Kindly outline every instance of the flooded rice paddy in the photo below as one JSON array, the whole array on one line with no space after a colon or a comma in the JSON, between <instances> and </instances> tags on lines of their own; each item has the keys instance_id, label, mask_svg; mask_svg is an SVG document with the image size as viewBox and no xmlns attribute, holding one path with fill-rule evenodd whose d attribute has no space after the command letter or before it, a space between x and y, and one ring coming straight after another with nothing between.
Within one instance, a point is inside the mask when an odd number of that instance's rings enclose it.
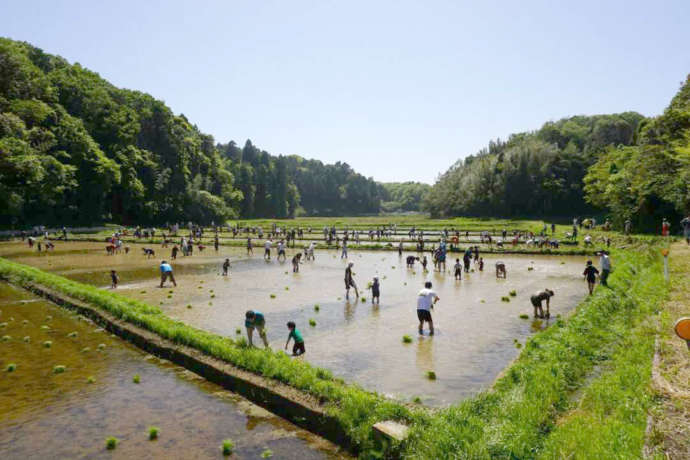
<instances>
[{"instance_id":1,"label":"flooded rice paddy","mask_svg":"<svg viewBox=\"0 0 690 460\"><path fill-rule=\"evenodd\" d=\"M7 459L32 458L163 458L168 459L221 458L220 445L224 439L233 439L237 458L258 458L269 448L276 458L318 459L344 457L333 445L304 431L237 396L179 367L153 357L99 329L92 323L15 287L0 282L0 368L0 457ZM120 440L115 450L106 451L105 440L112 435ZM157 440L149 440L149 426L157 426L161 430ZM12 363L16 366L10 373L8 368ZM139 383L134 382L134 375L139 375Z\"/></svg>"},{"instance_id":2,"label":"flooded rice paddy","mask_svg":"<svg viewBox=\"0 0 690 460\"><path fill-rule=\"evenodd\" d=\"M570 311L586 294L586 285L581 275L587 257L547 256L484 255L485 270L463 273L462 281L454 281L451 271L456 255L449 254L447 273L424 272L418 262L413 270L405 267L406 250L401 259L396 252L350 251L349 259L341 259L338 251L316 250L316 260L302 263L299 273L293 275L290 262L294 250L288 250L288 261L281 262L262 260L263 248L255 248L255 254L248 258L244 249L224 247L217 253L212 248L172 261L178 286L159 289L158 265L162 257L169 260L170 250L155 244L156 257L149 259L142 255L141 246L132 244L130 253L107 256L102 243L56 243L56 252L39 254L18 243L0 243L0 255L103 288L109 288L109 269L117 270L121 279L119 293L159 306L170 316L207 330L234 337L238 328L244 336L244 311L255 308L266 315L269 341L272 347L282 349L288 333L285 323L293 319L304 336L307 352L303 359L330 370L349 381L400 399L420 398L426 405L445 405L467 397L490 385L503 368L520 353L518 347L528 337ZM441 299L433 312L436 336L417 334L416 297L425 280L430 280ZM551 305L551 320L533 320L529 297L536 291L548 287L556 292ZM360 288L360 299L345 300L344 270L348 260L354 263L355 280ZM365 288L375 275L381 280L381 305L371 305L371 292ZM494 265L497 260L504 261L508 271L507 279L496 279ZM227 256L231 261L230 277L221 276L221 264ZM427 380L426 373L431 370L437 374L436 381ZM413 338L412 343L402 343L404 334Z\"/></svg>"}]
</instances>

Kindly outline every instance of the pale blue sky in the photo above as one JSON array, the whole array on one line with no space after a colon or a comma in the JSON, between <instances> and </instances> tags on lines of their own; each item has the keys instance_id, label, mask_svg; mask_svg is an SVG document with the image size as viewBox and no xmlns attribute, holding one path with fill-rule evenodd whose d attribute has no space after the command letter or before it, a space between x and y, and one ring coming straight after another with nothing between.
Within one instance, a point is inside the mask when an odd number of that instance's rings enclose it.
<instances>
[{"instance_id":1,"label":"pale blue sky","mask_svg":"<svg viewBox=\"0 0 690 460\"><path fill-rule=\"evenodd\" d=\"M346 161L357 170L380 181L417 180L430 182L455 161L484 147L490 139L540 127L543 122L575 114L593 114L635 110L647 115L660 114L690 69L690 0L662 1L352 1L67 1L0 0L0 35L26 41L92 69L116 85L151 93L220 141L236 140L241 146L247 138L272 153L296 154L329 162Z\"/></svg>"}]
</instances>

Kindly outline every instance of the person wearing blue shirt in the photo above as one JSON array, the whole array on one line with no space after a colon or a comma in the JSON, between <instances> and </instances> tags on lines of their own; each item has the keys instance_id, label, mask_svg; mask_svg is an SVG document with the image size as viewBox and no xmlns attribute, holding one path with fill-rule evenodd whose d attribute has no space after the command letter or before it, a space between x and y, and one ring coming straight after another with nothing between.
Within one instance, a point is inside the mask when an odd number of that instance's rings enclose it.
<instances>
[{"instance_id":1,"label":"person wearing blue shirt","mask_svg":"<svg viewBox=\"0 0 690 460\"><path fill-rule=\"evenodd\" d=\"M254 310L250 310L246 312L245 319L245 325L247 332L249 346L253 346L252 338L254 329L258 329L257 330L266 348L269 348L265 330L265 320L264 316L261 312Z\"/></svg>"},{"instance_id":2,"label":"person wearing blue shirt","mask_svg":"<svg viewBox=\"0 0 690 460\"><path fill-rule=\"evenodd\" d=\"M173 273L173 270L170 264L163 260L160 265L161 279L160 288L163 288L165 281L169 278L175 287L177 286Z\"/></svg>"}]
</instances>

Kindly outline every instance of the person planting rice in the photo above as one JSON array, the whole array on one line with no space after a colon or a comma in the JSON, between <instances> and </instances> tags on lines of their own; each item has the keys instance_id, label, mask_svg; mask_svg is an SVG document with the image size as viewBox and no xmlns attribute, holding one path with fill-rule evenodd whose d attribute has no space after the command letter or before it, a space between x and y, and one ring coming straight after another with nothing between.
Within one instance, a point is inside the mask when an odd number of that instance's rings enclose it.
<instances>
[{"instance_id":1,"label":"person planting rice","mask_svg":"<svg viewBox=\"0 0 690 460\"><path fill-rule=\"evenodd\" d=\"M247 331L248 341L249 347L254 346L252 341L254 328L257 330L266 348L269 348L265 330L265 319L262 313L258 311L254 310L248 310L245 315L245 326Z\"/></svg>"},{"instance_id":2,"label":"person planting rice","mask_svg":"<svg viewBox=\"0 0 690 460\"><path fill-rule=\"evenodd\" d=\"M163 288L164 284L167 279L170 279L174 286L177 287L176 282L173 274L173 270L171 266L164 260L162 260L160 265L161 279L160 288Z\"/></svg>"},{"instance_id":3,"label":"person planting rice","mask_svg":"<svg viewBox=\"0 0 690 460\"><path fill-rule=\"evenodd\" d=\"M289 333L285 347L286 351L291 338L294 340L293 347L293 356L297 356L301 355L305 353L305 346L303 338L299 330L296 329L296 324L292 321L287 322L287 326L290 332Z\"/></svg>"},{"instance_id":4,"label":"person planting rice","mask_svg":"<svg viewBox=\"0 0 690 460\"><path fill-rule=\"evenodd\" d=\"M277 260L280 261L282 255L283 261L287 260L286 259L285 245L284 240L281 239L278 243L277 248Z\"/></svg>"},{"instance_id":5,"label":"person planting rice","mask_svg":"<svg viewBox=\"0 0 690 460\"><path fill-rule=\"evenodd\" d=\"M111 275L111 289L113 289L117 288L119 281L119 277L116 272L115 270L111 270L110 277Z\"/></svg>"},{"instance_id":6,"label":"person planting rice","mask_svg":"<svg viewBox=\"0 0 690 460\"><path fill-rule=\"evenodd\" d=\"M592 295L596 280L596 276L600 273L593 265L591 260L588 260L583 275L588 283L589 295Z\"/></svg>"},{"instance_id":7,"label":"person planting rice","mask_svg":"<svg viewBox=\"0 0 690 460\"><path fill-rule=\"evenodd\" d=\"M174 245L171 251L171 259L175 260L179 251L179 249L177 245Z\"/></svg>"},{"instance_id":8,"label":"person planting rice","mask_svg":"<svg viewBox=\"0 0 690 460\"><path fill-rule=\"evenodd\" d=\"M264 259L266 260L270 260L271 258L271 252L272 242L269 238L264 244L264 250L265 248L264 255Z\"/></svg>"},{"instance_id":9,"label":"person planting rice","mask_svg":"<svg viewBox=\"0 0 690 460\"><path fill-rule=\"evenodd\" d=\"M222 271L223 269L222 275L227 277L230 266L230 262L229 258L226 258L222 266Z\"/></svg>"},{"instance_id":10,"label":"person planting rice","mask_svg":"<svg viewBox=\"0 0 690 460\"><path fill-rule=\"evenodd\" d=\"M432 282L427 281L424 288L418 293L417 304L417 315L419 322L419 334L423 336L423 330L424 322L428 322L429 324L430 335L434 335L434 327L431 312L436 302L440 300L436 293L432 289Z\"/></svg>"},{"instance_id":11,"label":"person planting rice","mask_svg":"<svg viewBox=\"0 0 690 460\"><path fill-rule=\"evenodd\" d=\"M484 262L483 257L480 257L479 260L479 271L482 272L484 268Z\"/></svg>"},{"instance_id":12,"label":"person planting rice","mask_svg":"<svg viewBox=\"0 0 690 460\"><path fill-rule=\"evenodd\" d=\"M253 248L252 241L251 237L248 237L247 240L247 247L246 245L247 251L247 255L253 255Z\"/></svg>"},{"instance_id":13,"label":"person planting rice","mask_svg":"<svg viewBox=\"0 0 690 460\"><path fill-rule=\"evenodd\" d=\"M496 277L499 278L504 278L504 280L507 276L507 270L504 262L500 261L499 261L495 263L496 271Z\"/></svg>"},{"instance_id":14,"label":"person planting rice","mask_svg":"<svg viewBox=\"0 0 690 460\"><path fill-rule=\"evenodd\" d=\"M554 291L549 289L545 289L542 291L540 291L531 296L530 300L534 308L534 317L545 318L550 318L550 298L555 295ZM542 303L545 299L546 303L546 317L544 314ZM539 314L536 313L539 312Z\"/></svg>"},{"instance_id":15,"label":"person planting rice","mask_svg":"<svg viewBox=\"0 0 690 460\"><path fill-rule=\"evenodd\" d=\"M370 288L372 292L372 304L374 303L379 304L380 302L380 286L379 277L375 276L371 285Z\"/></svg>"},{"instance_id":16,"label":"person planting rice","mask_svg":"<svg viewBox=\"0 0 690 460\"><path fill-rule=\"evenodd\" d=\"M155 256L155 252L153 249L149 248L142 248L142 250L145 256L147 256L147 260L148 259Z\"/></svg>"},{"instance_id":17,"label":"person planting rice","mask_svg":"<svg viewBox=\"0 0 690 460\"><path fill-rule=\"evenodd\" d=\"M406 259L406 264L407 268L413 268L414 266L415 260L417 260L419 259L412 255L408 255Z\"/></svg>"},{"instance_id":18,"label":"person planting rice","mask_svg":"<svg viewBox=\"0 0 690 460\"><path fill-rule=\"evenodd\" d=\"M299 271L299 265L301 262L302 253L297 253L292 259L293 274L294 273L298 273Z\"/></svg>"},{"instance_id":19,"label":"person planting rice","mask_svg":"<svg viewBox=\"0 0 690 460\"><path fill-rule=\"evenodd\" d=\"M349 291L351 287L355 289L356 298L360 298L359 297L358 289L355 282L353 278L352 268L354 264L353 262L349 262L347 267L345 271L345 277L344 279L346 291L346 299L349 299Z\"/></svg>"},{"instance_id":20,"label":"person planting rice","mask_svg":"<svg viewBox=\"0 0 690 460\"><path fill-rule=\"evenodd\" d=\"M216 235L214 239L214 248L216 252L219 250L219 239L217 235Z\"/></svg>"},{"instance_id":21,"label":"person planting rice","mask_svg":"<svg viewBox=\"0 0 690 460\"><path fill-rule=\"evenodd\" d=\"M456 258L456 262L454 266L454 277L457 281L462 279L462 265L459 258Z\"/></svg>"}]
</instances>

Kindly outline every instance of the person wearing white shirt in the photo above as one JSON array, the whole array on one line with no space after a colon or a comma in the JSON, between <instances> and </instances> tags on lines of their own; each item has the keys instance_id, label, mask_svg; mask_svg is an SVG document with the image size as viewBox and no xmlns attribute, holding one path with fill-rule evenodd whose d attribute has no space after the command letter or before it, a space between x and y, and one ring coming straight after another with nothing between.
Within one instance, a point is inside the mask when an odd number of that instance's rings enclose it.
<instances>
[{"instance_id":1,"label":"person wearing white shirt","mask_svg":"<svg viewBox=\"0 0 690 460\"><path fill-rule=\"evenodd\" d=\"M609 257L607 251L601 251L600 263L601 271L600 280L600 284L604 286L608 286L607 279L610 273L611 269L611 262Z\"/></svg>"},{"instance_id":2,"label":"person wearing white shirt","mask_svg":"<svg viewBox=\"0 0 690 460\"><path fill-rule=\"evenodd\" d=\"M440 300L436 293L432 289L432 282L427 281L424 288L418 293L417 304L417 315L419 322L419 334L423 336L423 327L425 321L429 323L430 336L434 334L434 327L431 312L436 302Z\"/></svg>"},{"instance_id":3,"label":"person wearing white shirt","mask_svg":"<svg viewBox=\"0 0 690 460\"><path fill-rule=\"evenodd\" d=\"M284 261L285 259L286 261L285 245L284 241L281 239L278 243L277 247L278 253L277 258L279 261L281 256L282 256Z\"/></svg>"},{"instance_id":4,"label":"person wearing white shirt","mask_svg":"<svg viewBox=\"0 0 690 460\"><path fill-rule=\"evenodd\" d=\"M264 259L269 260L271 259L271 252L272 242L269 238L265 243L264 246L265 250L264 255Z\"/></svg>"}]
</instances>

